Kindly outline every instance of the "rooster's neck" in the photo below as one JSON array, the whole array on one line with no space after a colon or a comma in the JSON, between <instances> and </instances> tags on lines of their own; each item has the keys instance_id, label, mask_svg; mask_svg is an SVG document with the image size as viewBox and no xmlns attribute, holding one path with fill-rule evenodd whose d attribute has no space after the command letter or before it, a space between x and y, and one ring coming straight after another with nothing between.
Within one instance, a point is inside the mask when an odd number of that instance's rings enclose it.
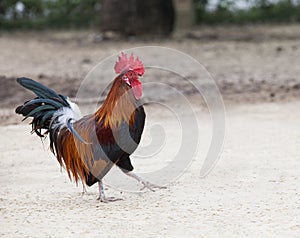
<instances>
[{"instance_id":1,"label":"rooster's neck","mask_svg":"<svg viewBox=\"0 0 300 238\"><path fill-rule=\"evenodd\" d=\"M131 126L134 122L135 110L137 107L137 102L133 95L132 91L131 91L129 86L120 78L116 78L110 90L106 99L101 107L95 112L96 122L101 124L106 127L115 128L119 127L123 120Z\"/></svg>"}]
</instances>

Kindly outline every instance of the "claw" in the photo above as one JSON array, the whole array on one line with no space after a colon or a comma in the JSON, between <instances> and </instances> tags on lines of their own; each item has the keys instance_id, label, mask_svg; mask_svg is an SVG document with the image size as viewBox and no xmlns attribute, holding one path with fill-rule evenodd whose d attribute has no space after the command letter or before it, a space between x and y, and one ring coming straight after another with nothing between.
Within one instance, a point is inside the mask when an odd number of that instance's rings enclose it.
<instances>
[{"instance_id":1,"label":"claw","mask_svg":"<svg viewBox=\"0 0 300 238\"><path fill-rule=\"evenodd\" d=\"M145 189L146 188L148 188L150 191L155 192L155 189L165 189L168 187L156 185L148 182L142 181L140 182L144 185L143 186L140 190L141 191Z\"/></svg>"}]
</instances>

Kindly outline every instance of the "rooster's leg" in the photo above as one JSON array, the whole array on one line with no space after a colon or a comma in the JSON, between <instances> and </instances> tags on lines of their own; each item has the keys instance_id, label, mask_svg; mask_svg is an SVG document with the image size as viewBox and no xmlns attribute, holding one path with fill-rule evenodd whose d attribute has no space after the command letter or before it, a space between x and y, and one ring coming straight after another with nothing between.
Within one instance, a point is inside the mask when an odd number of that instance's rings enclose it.
<instances>
[{"instance_id":1,"label":"rooster's leg","mask_svg":"<svg viewBox=\"0 0 300 238\"><path fill-rule=\"evenodd\" d=\"M100 180L98 183L99 192L99 196L97 200L101 200L99 201L104 202L105 198L104 190L102 181Z\"/></svg>"},{"instance_id":2,"label":"rooster's leg","mask_svg":"<svg viewBox=\"0 0 300 238\"><path fill-rule=\"evenodd\" d=\"M119 198L111 197L106 197L104 192L103 183L101 179L98 183L99 191L99 197L96 199L101 201L99 202L105 202L103 203L118 201L123 199Z\"/></svg>"},{"instance_id":3,"label":"rooster's leg","mask_svg":"<svg viewBox=\"0 0 300 238\"><path fill-rule=\"evenodd\" d=\"M149 182L144 180L138 176L134 173L130 171L129 172L125 172L123 171L126 175L131 177L135 179L144 186L140 189L143 190L145 188L147 188L152 191L154 192L156 190L154 190L155 188L160 189L166 189L166 187L153 184Z\"/></svg>"}]
</instances>

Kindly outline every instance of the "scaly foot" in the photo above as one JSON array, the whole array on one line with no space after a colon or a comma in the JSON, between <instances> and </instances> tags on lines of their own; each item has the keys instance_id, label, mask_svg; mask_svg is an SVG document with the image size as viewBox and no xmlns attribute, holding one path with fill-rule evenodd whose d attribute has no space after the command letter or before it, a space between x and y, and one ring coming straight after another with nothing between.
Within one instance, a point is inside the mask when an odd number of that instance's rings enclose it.
<instances>
[{"instance_id":1,"label":"scaly foot","mask_svg":"<svg viewBox=\"0 0 300 238\"><path fill-rule=\"evenodd\" d=\"M99 196L97 199L98 200L101 202L105 203L119 201L124 199L112 197L106 197L108 198Z\"/></svg>"},{"instance_id":2,"label":"scaly foot","mask_svg":"<svg viewBox=\"0 0 300 238\"><path fill-rule=\"evenodd\" d=\"M105 203L119 201L123 199L119 198L111 197L106 197L105 195L102 181L101 180L98 182L99 190L99 197L96 199L99 200L101 202Z\"/></svg>"},{"instance_id":3,"label":"scaly foot","mask_svg":"<svg viewBox=\"0 0 300 238\"><path fill-rule=\"evenodd\" d=\"M156 188L161 189L165 189L168 187L156 185L144 180L144 179L141 178L134 173L130 171L131 172L124 172L126 175L131 177L135 179L143 185L143 187L139 190L142 190L146 188L150 189L149 190L154 192L155 191L154 189Z\"/></svg>"},{"instance_id":4,"label":"scaly foot","mask_svg":"<svg viewBox=\"0 0 300 238\"><path fill-rule=\"evenodd\" d=\"M140 182L144 185L143 186L140 190L141 191L145 189L146 188L153 192L155 192L155 189L164 189L168 188L166 186L162 186L156 185L146 181L142 181Z\"/></svg>"}]
</instances>

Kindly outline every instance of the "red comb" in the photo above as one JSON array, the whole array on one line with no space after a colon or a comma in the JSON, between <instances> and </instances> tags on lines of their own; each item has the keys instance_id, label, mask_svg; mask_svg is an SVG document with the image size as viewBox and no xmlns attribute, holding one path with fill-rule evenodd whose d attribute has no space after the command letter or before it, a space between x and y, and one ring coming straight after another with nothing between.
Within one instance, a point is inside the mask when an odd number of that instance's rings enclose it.
<instances>
[{"instance_id":1,"label":"red comb","mask_svg":"<svg viewBox=\"0 0 300 238\"><path fill-rule=\"evenodd\" d=\"M139 56L138 58L137 56L135 60L132 52L131 56L130 54L129 60L124 52L121 52L121 56L118 57L118 61L116 63L114 67L116 73L118 74L131 70L135 71L140 76L144 74L144 72L145 72L143 63L139 60Z\"/></svg>"}]
</instances>

